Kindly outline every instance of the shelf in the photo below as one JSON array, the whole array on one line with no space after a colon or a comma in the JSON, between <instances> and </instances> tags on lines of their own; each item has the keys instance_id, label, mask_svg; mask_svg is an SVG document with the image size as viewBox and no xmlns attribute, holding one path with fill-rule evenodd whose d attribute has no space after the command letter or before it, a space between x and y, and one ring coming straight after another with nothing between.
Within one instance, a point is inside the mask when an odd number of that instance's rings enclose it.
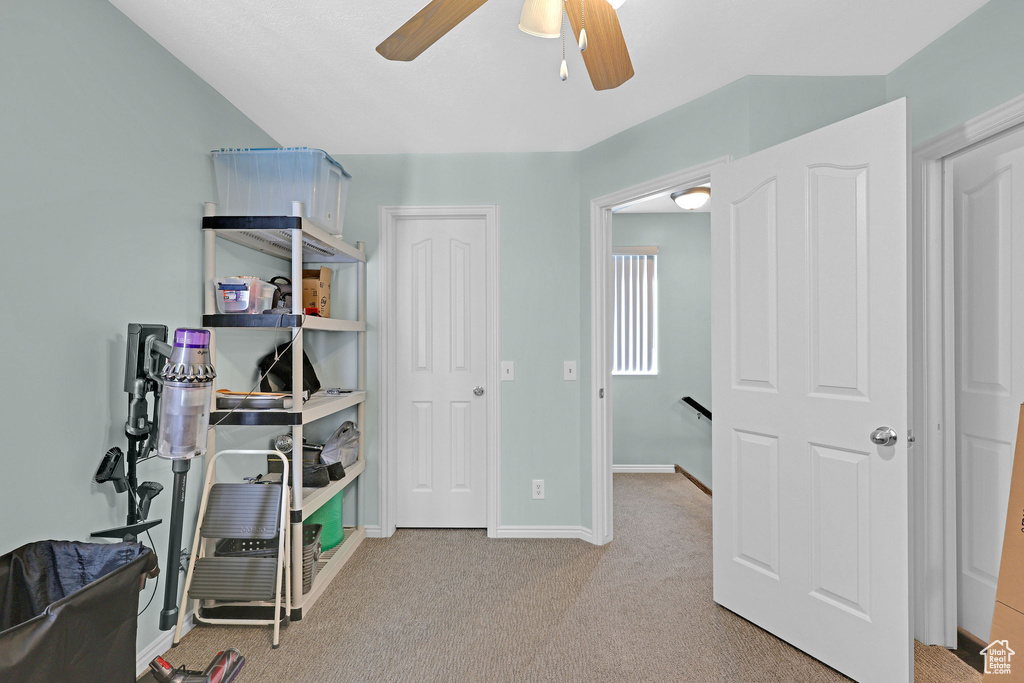
<instances>
[{"instance_id":1,"label":"shelf","mask_svg":"<svg viewBox=\"0 0 1024 683\"><path fill-rule=\"evenodd\" d=\"M340 480L332 481L327 487L311 488L303 487L302 506L302 520L304 521L319 508L354 481L365 471L365 460L359 460L350 467L346 468L346 476Z\"/></svg>"},{"instance_id":2,"label":"shelf","mask_svg":"<svg viewBox=\"0 0 1024 683\"><path fill-rule=\"evenodd\" d=\"M304 329L342 332L347 331L364 332L366 328L365 322L313 316L305 316L290 314L225 314L203 315L203 327L243 328L252 329L279 329L300 327Z\"/></svg>"},{"instance_id":3,"label":"shelf","mask_svg":"<svg viewBox=\"0 0 1024 683\"><path fill-rule=\"evenodd\" d=\"M204 254L205 310L211 314L202 317L203 327L260 330L291 330L294 356L301 357L306 336L294 330L316 330L330 332L354 332L358 357L355 369L356 381L348 386L362 390L331 396L323 389L303 404L287 409L260 410L244 409L210 411L210 426L267 426L288 429L296 442L301 441L303 425L354 407L355 420L361 427L365 424L366 380L366 253L362 245L354 246L333 235L323 226L300 216L207 216L202 219ZM293 283L301 276L301 268L330 264L353 263L355 268L333 268L335 274L354 275L356 302L355 320L300 315L296 313L216 314L215 299L211 284L216 278L217 250L226 247L218 237L287 262ZM302 563L295 547L287 560L291 598L290 615L292 620L302 620L304 608L312 607L366 537L365 527L346 528L343 542L321 556L310 592L302 595ZM349 487L365 473L366 463L362 454L365 436L359 436L359 460L346 470L346 476L321 488L306 488L294 492L301 501L301 509L291 510L289 521L292 533L301 535L302 521L344 490L359 497L361 487ZM273 604L254 595L255 600L247 601L204 601L197 614L230 619L273 619ZM291 465L301 466L301 454L292 453ZM362 521L359 512L348 522L358 524ZM212 430L210 450L216 436ZM356 500L357 511L362 501Z\"/></svg>"},{"instance_id":4,"label":"shelf","mask_svg":"<svg viewBox=\"0 0 1024 683\"><path fill-rule=\"evenodd\" d=\"M290 260L292 255L292 231L298 230L302 231L302 262L365 262L365 252L342 241L308 219L292 216L203 216L202 228L213 232L218 236L278 258Z\"/></svg>"},{"instance_id":5,"label":"shelf","mask_svg":"<svg viewBox=\"0 0 1024 683\"><path fill-rule=\"evenodd\" d=\"M300 596L293 596L293 609L308 610L321 596L326 588L352 556L358 547L366 537L365 527L345 527L345 538L342 543L328 551L324 552L320 557L318 573L309 592ZM307 615L303 612L302 617Z\"/></svg>"},{"instance_id":6,"label":"shelf","mask_svg":"<svg viewBox=\"0 0 1024 683\"><path fill-rule=\"evenodd\" d=\"M366 400L366 391L357 391L339 396L331 396L321 391L311 397L302 407L301 411L278 409L257 410L247 409L211 411L210 422L211 426L234 426L238 425L255 426L289 426L306 424L362 403Z\"/></svg>"}]
</instances>

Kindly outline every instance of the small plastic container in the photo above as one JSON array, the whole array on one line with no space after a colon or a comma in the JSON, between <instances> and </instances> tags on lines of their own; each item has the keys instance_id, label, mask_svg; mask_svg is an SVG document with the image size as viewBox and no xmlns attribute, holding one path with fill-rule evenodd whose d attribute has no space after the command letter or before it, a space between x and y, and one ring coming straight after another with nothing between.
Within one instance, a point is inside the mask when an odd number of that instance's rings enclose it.
<instances>
[{"instance_id":1,"label":"small plastic container","mask_svg":"<svg viewBox=\"0 0 1024 683\"><path fill-rule=\"evenodd\" d=\"M260 281L260 293L256 312L262 313L272 308L273 304L273 298L274 294L277 290L276 286L266 282Z\"/></svg>"},{"instance_id":2,"label":"small plastic container","mask_svg":"<svg viewBox=\"0 0 1024 683\"><path fill-rule=\"evenodd\" d=\"M217 292L217 304L219 312L223 314L236 313L244 314L259 313L265 310L260 308L264 283L259 278L252 276L237 276L218 279L215 284Z\"/></svg>"},{"instance_id":3,"label":"small plastic container","mask_svg":"<svg viewBox=\"0 0 1024 683\"><path fill-rule=\"evenodd\" d=\"M214 161L218 199L218 216L292 216L292 202L303 202L306 217L340 238L343 227L345 207L351 175L323 150L304 148L236 149L224 148L210 152Z\"/></svg>"}]
</instances>

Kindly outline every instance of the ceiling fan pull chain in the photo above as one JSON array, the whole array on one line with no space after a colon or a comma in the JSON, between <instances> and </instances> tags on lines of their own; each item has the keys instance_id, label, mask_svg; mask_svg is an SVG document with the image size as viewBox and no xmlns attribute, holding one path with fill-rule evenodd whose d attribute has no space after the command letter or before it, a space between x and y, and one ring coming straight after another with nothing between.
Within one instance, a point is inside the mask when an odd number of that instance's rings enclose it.
<instances>
[{"instance_id":1,"label":"ceiling fan pull chain","mask_svg":"<svg viewBox=\"0 0 1024 683\"><path fill-rule=\"evenodd\" d=\"M567 80L568 73L567 72L567 66L565 58L565 29L564 25L565 21L564 0L563 1L563 12L561 18L561 22L560 26L562 42L562 60L559 74L560 78L563 82Z\"/></svg>"},{"instance_id":2,"label":"ceiling fan pull chain","mask_svg":"<svg viewBox=\"0 0 1024 683\"><path fill-rule=\"evenodd\" d=\"M587 36L585 26L585 0L581 0L581 31L579 41L579 48L581 53L587 51Z\"/></svg>"}]
</instances>

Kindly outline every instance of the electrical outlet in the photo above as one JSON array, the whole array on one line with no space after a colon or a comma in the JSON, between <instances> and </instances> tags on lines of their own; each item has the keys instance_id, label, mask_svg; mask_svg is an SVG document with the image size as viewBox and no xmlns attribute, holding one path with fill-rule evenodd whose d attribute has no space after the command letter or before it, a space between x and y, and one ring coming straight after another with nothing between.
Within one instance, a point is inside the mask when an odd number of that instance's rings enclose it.
<instances>
[{"instance_id":1,"label":"electrical outlet","mask_svg":"<svg viewBox=\"0 0 1024 683\"><path fill-rule=\"evenodd\" d=\"M501 361L501 381L513 381L515 377L514 365L514 361Z\"/></svg>"},{"instance_id":2,"label":"electrical outlet","mask_svg":"<svg viewBox=\"0 0 1024 683\"><path fill-rule=\"evenodd\" d=\"M576 362L574 361L564 361L564 381L574 381L577 379Z\"/></svg>"},{"instance_id":3,"label":"electrical outlet","mask_svg":"<svg viewBox=\"0 0 1024 683\"><path fill-rule=\"evenodd\" d=\"M536 479L532 481L532 499L545 499L545 483L543 479Z\"/></svg>"}]
</instances>

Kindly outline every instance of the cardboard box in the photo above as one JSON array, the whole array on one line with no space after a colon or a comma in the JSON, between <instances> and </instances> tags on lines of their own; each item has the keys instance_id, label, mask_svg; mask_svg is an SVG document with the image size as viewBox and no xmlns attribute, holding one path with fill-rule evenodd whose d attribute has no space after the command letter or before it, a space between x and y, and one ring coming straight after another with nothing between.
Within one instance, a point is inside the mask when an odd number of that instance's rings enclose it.
<instances>
[{"instance_id":1,"label":"cardboard box","mask_svg":"<svg viewBox=\"0 0 1024 683\"><path fill-rule=\"evenodd\" d=\"M995 655L991 664L989 658L992 652L986 652L986 668L985 681L995 680L1024 682L1024 406L1022 406L1019 420L1003 544L993 621L988 651L993 648L1006 650L1005 666L1001 666L1003 654Z\"/></svg>"},{"instance_id":2,"label":"cardboard box","mask_svg":"<svg viewBox=\"0 0 1024 683\"><path fill-rule=\"evenodd\" d=\"M315 307L319 308L319 316L324 317L330 317L330 298L332 270L327 267L322 267L318 270L303 270L302 293L302 302L303 308Z\"/></svg>"},{"instance_id":3,"label":"cardboard box","mask_svg":"<svg viewBox=\"0 0 1024 683\"><path fill-rule=\"evenodd\" d=\"M982 652L986 659L983 679L985 683L996 681L1024 683L1024 614L1017 611L997 601L995 607L990 642Z\"/></svg>"},{"instance_id":4,"label":"cardboard box","mask_svg":"<svg viewBox=\"0 0 1024 683\"><path fill-rule=\"evenodd\" d=\"M1019 611L1024 612L1024 407L1022 405L1014 457L1003 544L996 600ZM1022 645L1024 645L1024 632L1021 633Z\"/></svg>"}]
</instances>

